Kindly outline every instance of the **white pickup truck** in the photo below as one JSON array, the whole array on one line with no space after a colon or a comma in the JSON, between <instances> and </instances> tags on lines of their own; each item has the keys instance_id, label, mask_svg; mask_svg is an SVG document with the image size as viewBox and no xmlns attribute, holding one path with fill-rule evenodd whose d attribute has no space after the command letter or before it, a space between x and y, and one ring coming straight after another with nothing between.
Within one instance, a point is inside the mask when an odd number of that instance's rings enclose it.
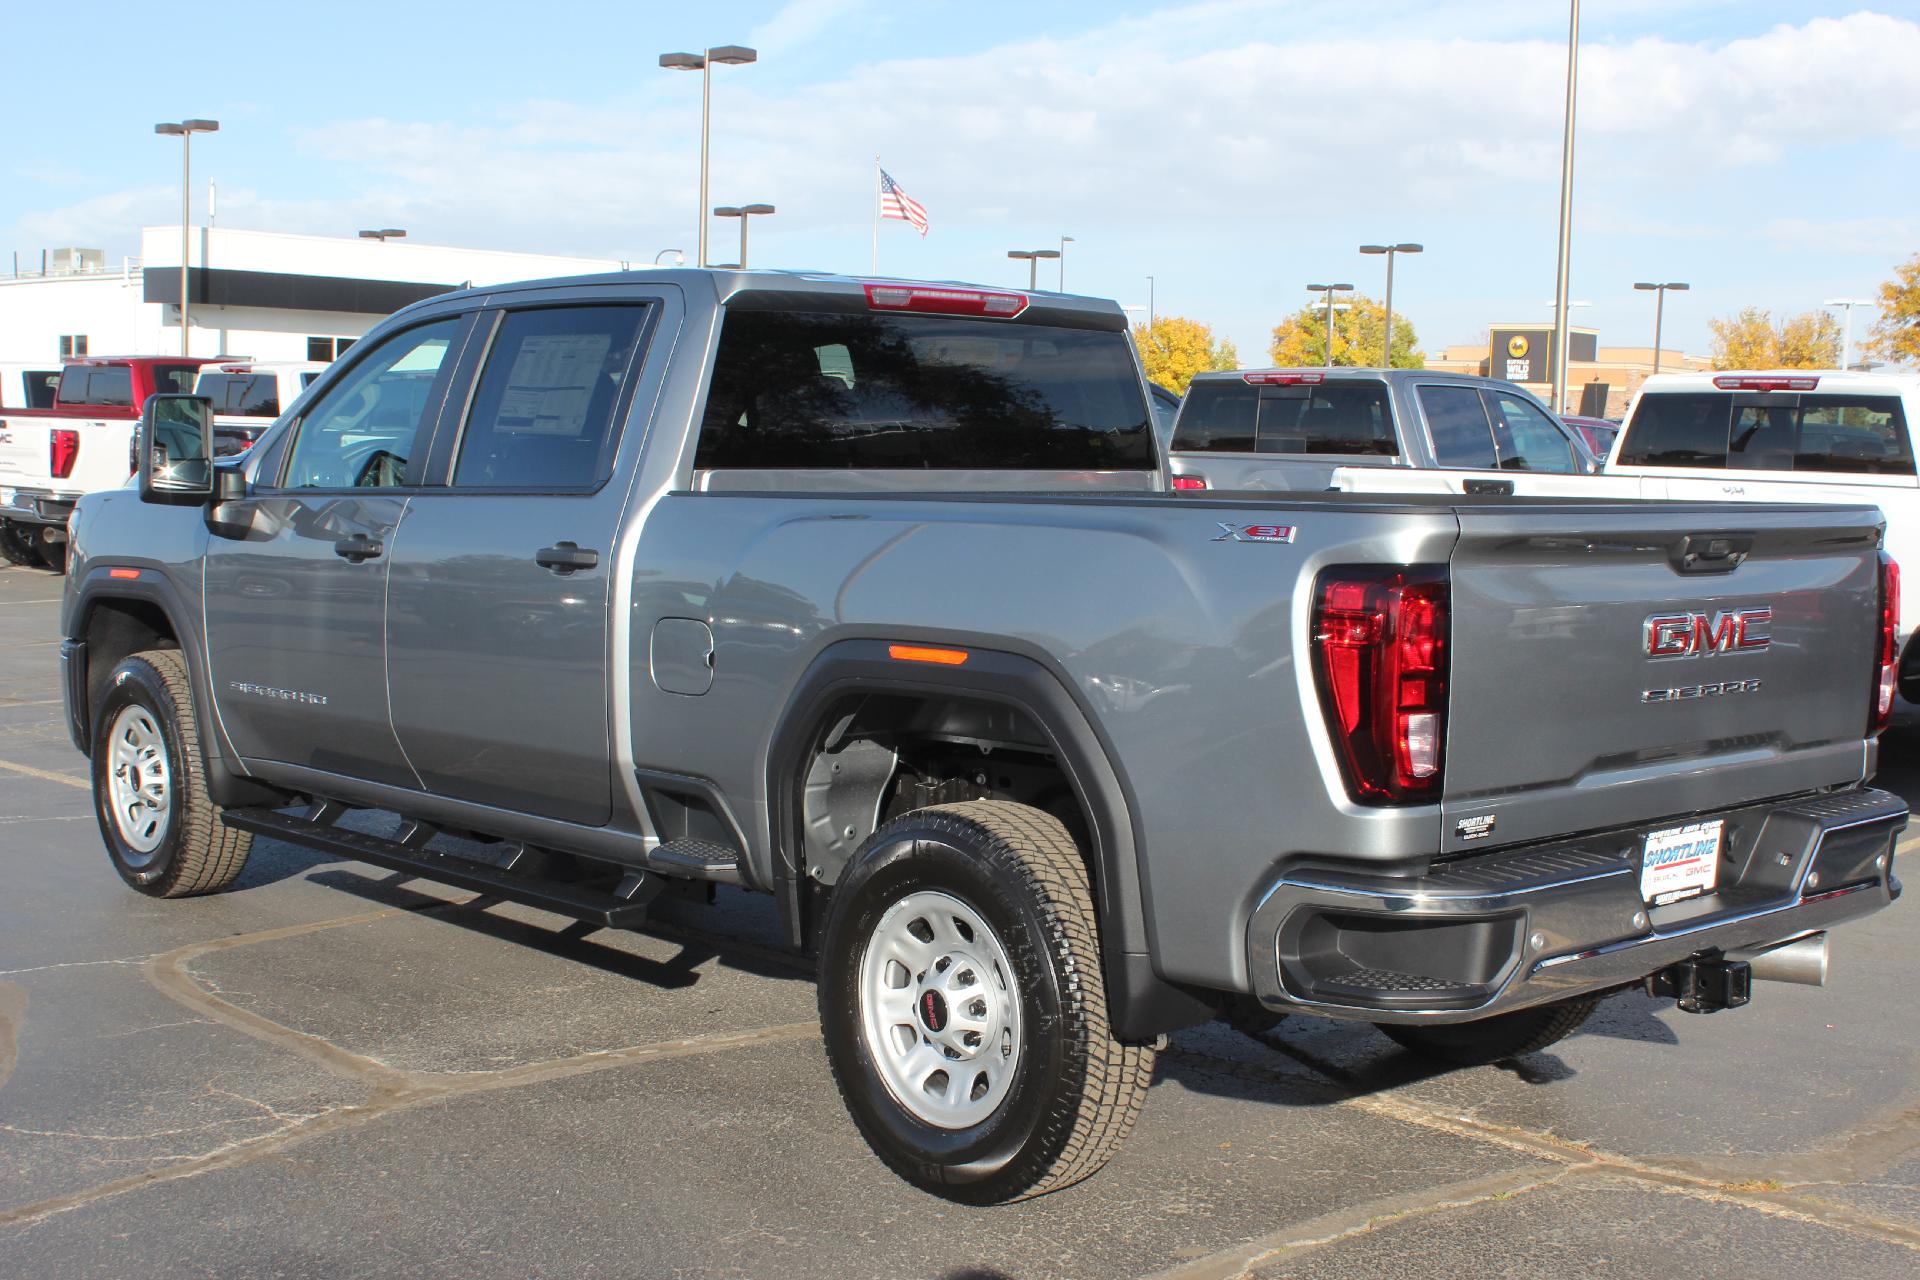
<instances>
[{"instance_id":1,"label":"white pickup truck","mask_svg":"<svg viewBox=\"0 0 1920 1280\"><path fill-rule=\"evenodd\" d=\"M1867 503L1879 506L1886 519L1885 547L1897 563L1920 563L1920 489L1912 430L1920 415L1920 375L1812 370L1764 370L1654 376L1639 389L1605 469L1605 477L1646 498L1777 503ZM1920 648L1911 641L1920 620L1920 593L1915 594L1899 619L1901 719L1910 721L1920 710Z\"/></svg>"}]
</instances>

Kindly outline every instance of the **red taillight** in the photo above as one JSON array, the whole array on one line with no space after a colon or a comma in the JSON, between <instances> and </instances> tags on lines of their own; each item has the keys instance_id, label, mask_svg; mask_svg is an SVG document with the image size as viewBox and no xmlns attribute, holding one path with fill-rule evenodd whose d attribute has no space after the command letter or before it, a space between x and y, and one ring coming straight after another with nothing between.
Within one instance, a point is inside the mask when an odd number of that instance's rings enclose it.
<instances>
[{"instance_id":1,"label":"red taillight","mask_svg":"<svg viewBox=\"0 0 1920 1280\"><path fill-rule=\"evenodd\" d=\"M1890 720L1898 676L1897 628L1900 614L1900 577L1898 564L1883 551L1880 556L1880 618L1875 687L1869 734L1876 734L1887 728Z\"/></svg>"},{"instance_id":2,"label":"red taillight","mask_svg":"<svg viewBox=\"0 0 1920 1280\"><path fill-rule=\"evenodd\" d=\"M76 429L57 428L50 431L50 465L53 478L65 479L70 477L76 464L79 451L79 433Z\"/></svg>"},{"instance_id":3,"label":"red taillight","mask_svg":"<svg viewBox=\"0 0 1920 1280\"><path fill-rule=\"evenodd\" d=\"M1318 384L1324 381L1324 375L1319 373L1250 372L1242 375L1245 383L1257 385L1309 385Z\"/></svg>"},{"instance_id":4,"label":"red taillight","mask_svg":"<svg viewBox=\"0 0 1920 1280\"><path fill-rule=\"evenodd\" d=\"M1712 379L1716 388L1724 390L1777 391L1809 391L1817 388L1819 377L1793 376L1722 376Z\"/></svg>"},{"instance_id":5,"label":"red taillight","mask_svg":"<svg viewBox=\"0 0 1920 1280\"><path fill-rule=\"evenodd\" d=\"M1207 483L1204 477L1196 475L1174 475L1171 479L1172 488L1176 491L1199 491L1207 489Z\"/></svg>"},{"instance_id":6,"label":"red taillight","mask_svg":"<svg viewBox=\"0 0 1920 1280\"><path fill-rule=\"evenodd\" d=\"M1327 569L1317 580L1313 634L1315 672L1322 704L1351 798L1360 803L1373 805L1427 802L1439 797L1443 773L1448 670L1448 585L1445 567L1418 566L1395 569L1356 567Z\"/></svg>"},{"instance_id":7,"label":"red taillight","mask_svg":"<svg viewBox=\"0 0 1920 1280\"><path fill-rule=\"evenodd\" d=\"M868 284L863 286L870 309L952 315L1009 318L1020 315L1027 307L1030 301L1026 294L967 289L910 285Z\"/></svg>"}]
</instances>

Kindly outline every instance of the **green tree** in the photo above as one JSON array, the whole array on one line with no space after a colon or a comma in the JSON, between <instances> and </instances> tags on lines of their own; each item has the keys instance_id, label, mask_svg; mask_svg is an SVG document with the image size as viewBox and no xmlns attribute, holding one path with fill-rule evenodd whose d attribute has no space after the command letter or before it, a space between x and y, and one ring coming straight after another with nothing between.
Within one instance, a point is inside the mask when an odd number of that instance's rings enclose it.
<instances>
[{"instance_id":1,"label":"green tree","mask_svg":"<svg viewBox=\"0 0 1920 1280\"><path fill-rule=\"evenodd\" d=\"M1895 269L1895 276L1880 286L1878 298L1880 316L1871 330L1863 348L1868 355L1903 365L1920 366L1920 252Z\"/></svg>"},{"instance_id":2,"label":"green tree","mask_svg":"<svg viewBox=\"0 0 1920 1280\"><path fill-rule=\"evenodd\" d=\"M1334 311L1332 363L1339 366L1379 367L1386 313L1382 302L1357 294L1350 296L1348 307ZM1272 365L1279 367L1318 366L1326 361L1326 313L1324 303L1313 303L1283 321L1273 331L1270 353ZM1425 363L1413 325L1403 314L1394 316L1391 368L1425 368Z\"/></svg>"},{"instance_id":3,"label":"green tree","mask_svg":"<svg viewBox=\"0 0 1920 1280\"><path fill-rule=\"evenodd\" d=\"M1712 364L1717 369L1836 368L1841 358L1842 331L1838 320L1825 310L1811 310L1775 323L1767 310L1748 306L1733 317L1708 320L1712 341Z\"/></svg>"},{"instance_id":4,"label":"green tree","mask_svg":"<svg viewBox=\"0 0 1920 1280\"><path fill-rule=\"evenodd\" d=\"M1184 395L1195 374L1204 372L1239 368L1238 352L1230 341L1216 339L1210 326L1184 317L1160 315L1150 326L1135 324L1132 334L1148 379Z\"/></svg>"}]
</instances>

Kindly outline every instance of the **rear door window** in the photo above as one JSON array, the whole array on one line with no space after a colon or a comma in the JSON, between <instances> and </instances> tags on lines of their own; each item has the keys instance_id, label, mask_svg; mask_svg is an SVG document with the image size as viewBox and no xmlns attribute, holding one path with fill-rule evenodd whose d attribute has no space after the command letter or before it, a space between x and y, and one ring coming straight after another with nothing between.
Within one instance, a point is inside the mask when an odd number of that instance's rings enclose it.
<instances>
[{"instance_id":1,"label":"rear door window","mask_svg":"<svg viewBox=\"0 0 1920 1280\"><path fill-rule=\"evenodd\" d=\"M589 488L602 480L618 435L613 426L638 363L636 353L646 314L644 305L554 308L510 313L503 319L488 351L461 444L454 477L456 487L551 490Z\"/></svg>"},{"instance_id":2,"label":"rear door window","mask_svg":"<svg viewBox=\"0 0 1920 1280\"><path fill-rule=\"evenodd\" d=\"M1145 394L1127 334L945 316L729 309L724 321L696 453L695 469L820 469L1153 470L1157 464Z\"/></svg>"},{"instance_id":3,"label":"rear door window","mask_svg":"<svg viewBox=\"0 0 1920 1280\"><path fill-rule=\"evenodd\" d=\"M1570 439L1541 410L1522 398L1506 392L1490 391L1485 393L1493 416L1496 441L1499 446L1499 465L1503 469L1565 474L1577 471Z\"/></svg>"},{"instance_id":4,"label":"rear door window","mask_svg":"<svg viewBox=\"0 0 1920 1280\"><path fill-rule=\"evenodd\" d=\"M1494 469L1499 463L1488 417L1478 390L1470 386L1428 384L1420 386L1417 393L1434 446L1436 459L1440 467L1451 469Z\"/></svg>"},{"instance_id":5,"label":"rear door window","mask_svg":"<svg viewBox=\"0 0 1920 1280\"><path fill-rule=\"evenodd\" d=\"M53 407L61 377L60 370L34 370L24 373L26 407L37 409Z\"/></svg>"},{"instance_id":6,"label":"rear door window","mask_svg":"<svg viewBox=\"0 0 1920 1280\"><path fill-rule=\"evenodd\" d=\"M1642 395L1620 449L1620 462L1627 465L1868 474L1914 475L1915 465L1900 397L1845 393L1661 392Z\"/></svg>"}]
</instances>

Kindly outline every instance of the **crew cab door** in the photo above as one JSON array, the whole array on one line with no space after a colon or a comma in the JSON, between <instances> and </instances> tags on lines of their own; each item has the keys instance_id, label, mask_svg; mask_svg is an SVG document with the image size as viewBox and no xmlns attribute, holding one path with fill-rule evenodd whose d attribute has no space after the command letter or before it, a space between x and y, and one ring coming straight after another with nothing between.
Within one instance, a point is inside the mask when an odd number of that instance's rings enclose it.
<instances>
[{"instance_id":1,"label":"crew cab door","mask_svg":"<svg viewBox=\"0 0 1920 1280\"><path fill-rule=\"evenodd\" d=\"M616 541L649 405L633 406L657 303L582 289L559 292L555 304L484 311L466 364L477 373L463 411L450 414L433 449L434 485L414 497L391 565L386 630L392 714L400 745L429 792L474 803L595 826L609 821L613 779L610 641ZM632 438L623 439L622 423L632 417Z\"/></svg>"},{"instance_id":2,"label":"crew cab door","mask_svg":"<svg viewBox=\"0 0 1920 1280\"><path fill-rule=\"evenodd\" d=\"M423 450L441 410L472 316L424 321L364 349L292 426L292 441L256 473L247 499L225 505L205 559L207 632L214 694L225 728L241 755L413 789L419 784L400 752L389 718L384 657L386 584L396 531L424 470Z\"/></svg>"}]
</instances>

